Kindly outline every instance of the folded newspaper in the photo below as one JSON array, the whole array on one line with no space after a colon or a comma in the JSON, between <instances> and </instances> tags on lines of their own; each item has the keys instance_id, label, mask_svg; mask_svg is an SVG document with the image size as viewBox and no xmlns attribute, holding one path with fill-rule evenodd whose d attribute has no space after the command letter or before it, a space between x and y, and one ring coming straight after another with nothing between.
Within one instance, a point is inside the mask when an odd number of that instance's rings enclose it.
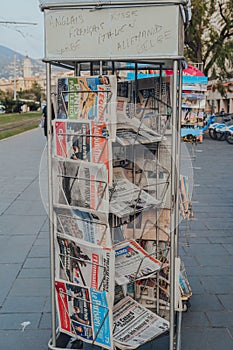
<instances>
[{"instance_id":1,"label":"folded newspaper","mask_svg":"<svg viewBox=\"0 0 233 350\"><path fill-rule=\"evenodd\" d=\"M54 158L53 163L54 203L57 205L66 205L68 208L81 209L98 213L109 213L108 187L108 174L104 165L102 164L98 164L90 163L78 160L62 160Z\"/></svg>"},{"instance_id":2,"label":"folded newspaper","mask_svg":"<svg viewBox=\"0 0 233 350\"><path fill-rule=\"evenodd\" d=\"M98 214L98 215L76 209L68 208L62 205L58 207L54 206L55 226L55 231L59 234L66 234L72 237L84 240L84 241L100 245L104 247L112 247L112 243L109 224L108 223L108 214Z\"/></svg>"},{"instance_id":3,"label":"folded newspaper","mask_svg":"<svg viewBox=\"0 0 233 350\"><path fill-rule=\"evenodd\" d=\"M98 291L93 288L84 287L73 283L69 283L58 279L55 281L56 303L57 301L58 319L59 327L60 331L69 335L74 338L80 339L87 343L94 344L106 349L113 349L113 343L112 330L113 326L112 317L112 305L109 301L109 294L105 291Z\"/></svg>"},{"instance_id":4,"label":"folded newspaper","mask_svg":"<svg viewBox=\"0 0 233 350\"><path fill-rule=\"evenodd\" d=\"M93 288L100 291L104 290L109 293L109 294L113 298L115 281L114 276L114 271L115 255L113 250L82 241L78 239L72 238L67 235L58 235L56 242L56 273L57 277L66 281Z\"/></svg>"},{"instance_id":5,"label":"folded newspaper","mask_svg":"<svg viewBox=\"0 0 233 350\"><path fill-rule=\"evenodd\" d=\"M53 121L54 128L55 144L54 150L55 156L65 159L83 160L94 163L102 163L104 164L109 175L109 184L112 180L112 172L110 164L111 154L111 147L109 137L109 133L106 122L98 123L94 121L84 120L65 120L57 119Z\"/></svg>"},{"instance_id":6,"label":"folded newspaper","mask_svg":"<svg viewBox=\"0 0 233 350\"><path fill-rule=\"evenodd\" d=\"M115 251L115 275L116 283L120 285L126 284L133 281L149 277L159 271L162 265L160 261L156 259L151 255L150 255L134 240L127 240L129 241L124 241L113 246L113 248Z\"/></svg>"},{"instance_id":7,"label":"folded newspaper","mask_svg":"<svg viewBox=\"0 0 233 350\"><path fill-rule=\"evenodd\" d=\"M113 335L114 341L117 347L121 349L135 349L149 341L150 341L169 330L169 322L144 307L127 295L125 298L121 300L114 306L113 310L113 314L114 328Z\"/></svg>"},{"instance_id":8,"label":"folded newspaper","mask_svg":"<svg viewBox=\"0 0 233 350\"><path fill-rule=\"evenodd\" d=\"M157 207L160 205L160 201L155 198L151 196L145 191L131 182L126 177L124 173L124 169L120 168L114 168L113 175L113 189L110 195L110 212L120 218L122 218L126 216L135 214L147 208L153 207Z\"/></svg>"}]
</instances>

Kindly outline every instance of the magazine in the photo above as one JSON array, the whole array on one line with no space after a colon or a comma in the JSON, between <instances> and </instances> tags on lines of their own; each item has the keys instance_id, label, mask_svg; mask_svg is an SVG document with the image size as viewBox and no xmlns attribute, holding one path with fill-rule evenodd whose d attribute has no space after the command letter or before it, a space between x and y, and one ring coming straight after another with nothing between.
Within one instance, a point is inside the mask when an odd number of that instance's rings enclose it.
<instances>
[{"instance_id":1,"label":"magazine","mask_svg":"<svg viewBox=\"0 0 233 350\"><path fill-rule=\"evenodd\" d=\"M115 75L110 76L105 76L108 82L103 84L102 78L98 76L82 77L59 78L57 86L58 104L58 110L57 119L78 119L93 120L97 122L105 122L109 124L110 138L114 140L115 138L116 110L116 91L117 79Z\"/></svg>"},{"instance_id":2,"label":"magazine","mask_svg":"<svg viewBox=\"0 0 233 350\"><path fill-rule=\"evenodd\" d=\"M121 349L135 349L138 347L155 338L161 334L167 332L169 329L169 322L144 307L127 295L125 298L121 300L115 305L114 304L113 313L114 327L113 336L116 346Z\"/></svg>"},{"instance_id":3,"label":"magazine","mask_svg":"<svg viewBox=\"0 0 233 350\"><path fill-rule=\"evenodd\" d=\"M70 283L58 279L55 281L56 303L57 301L58 318L60 331L69 335L74 338L78 338L86 342L100 346L106 349L113 349L112 324L112 307L110 302L109 304L108 294L104 291L100 292L93 288L89 288Z\"/></svg>"},{"instance_id":4,"label":"magazine","mask_svg":"<svg viewBox=\"0 0 233 350\"><path fill-rule=\"evenodd\" d=\"M72 237L84 240L84 241L100 245L103 247L112 247L110 228L108 222L108 215L102 214L94 215L94 214L76 209L68 208L62 205L58 207L54 206L55 224L55 231L61 234L66 234Z\"/></svg>"},{"instance_id":5,"label":"magazine","mask_svg":"<svg viewBox=\"0 0 233 350\"><path fill-rule=\"evenodd\" d=\"M55 138L55 156L63 158L78 160L82 160L94 163L100 164L100 163L104 164L109 175L109 182L111 185L112 177L112 170L110 165L111 155L111 144L108 136L109 132L107 128L106 122L96 123L95 121L79 120L61 120L57 119L53 121Z\"/></svg>"},{"instance_id":6,"label":"magazine","mask_svg":"<svg viewBox=\"0 0 233 350\"><path fill-rule=\"evenodd\" d=\"M117 216L117 217L122 218L126 216L135 214L147 208L152 207L159 207L160 201L155 198L151 196L145 191L128 180L124 173L124 169L118 167L113 169L113 189L110 195L110 212Z\"/></svg>"},{"instance_id":7,"label":"magazine","mask_svg":"<svg viewBox=\"0 0 233 350\"><path fill-rule=\"evenodd\" d=\"M54 202L56 206L65 205L74 209L83 209L86 211L105 213L109 213L108 186L107 184L108 180L108 175L105 166L102 164L96 164L85 162L78 160L62 160L54 158L53 163Z\"/></svg>"},{"instance_id":8,"label":"magazine","mask_svg":"<svg viewBox=\"0 0 233 350\"><path fill-rule=\"evenodd\" d=\"M115 251L115 274L116 283L120 285L126 284L135 280L142 279L154 274L159 271L162 265L160 261L156 259L151 255L150 255L134 240L129 240L118 243L112 247Z\"/></svg>"},{"instance_id":9,"label":"magazine","mask_svg":"<svg viewBox=\"0 0 233 350\"><path fill-rule=\"evenodd\" d=\"M88 243L76 238L72 238L67 235L58 235L56 242L56 265L57 277L63 280L81 285L101 291L104 290L108 292L112 297L114 294L114 284L115 286L114 271L115 255L114 251L109 248L104 248L94 244Z\"/></svg>"}]
</instances>

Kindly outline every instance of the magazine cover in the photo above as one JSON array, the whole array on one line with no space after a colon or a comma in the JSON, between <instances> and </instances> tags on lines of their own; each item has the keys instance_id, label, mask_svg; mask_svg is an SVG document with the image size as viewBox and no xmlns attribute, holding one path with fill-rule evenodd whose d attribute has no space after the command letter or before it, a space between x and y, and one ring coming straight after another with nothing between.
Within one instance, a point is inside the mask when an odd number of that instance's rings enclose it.
<instances>
[{"instance_id":1,"label":"magazine cover","mask_svg":"<svg viewBox=\"0 0 233 350\"><path fill-rule=\"evenodd\" d=\"M109 224L108 223L108 215L102 214L94 215L91 213L83 211L77 209L67 208L66 206L62 206L58 207L54 206L55 226L55 231L59 234L66 234L72 237L76 238L95 244L99 245L103 247L112 247L112 243Z\"/></svg>"},{"instance_id":2,"label":"magazine cover","mask_svg":"<svg viewBox=\"0 0 233 350\"><path fill-rule=\"evenodd\" d=\"M53 120L55 140L55 156L65 158L76 160L82 160L94 163L100 164L100 163L104 164L109 175L109 182L111 185L112 179L111 158L111 146L109 136L109 132L107 128L106 122L96 123L95 121L77 120L72 121L68 120L57 120Z\"/></svg>"},{"instance_id":3,"label":"magazine cover","mask_svg":"<svg viewBox=\"0 0 233 350\"><path fill-rule=\"evenodd\" d=\"M59 78L57 84L58 106L58 110L57 119L78 119L93 120L97 122L105 122L109 124L110 138L114 140L115 138L116 110L117 77L113 75L108 76L73 77L65 78Z\"/></svg>"},{"instance_id":4,"label":"magazine cover","mask_svg":"<svg viewBox=\"0 0 233 350\"><path fill-rule=\"evenodd\" d=\"M121 349L135 349L138 347L155 338L161 334L169 330L169 322L157 315L153 312L147 309L128 296L121 300L114 306L113 311L114 329L113 336L116 346Z\"/></svg>"},{"instance_id":5,"label":"magazine cover","mask_svg":"<svg viewBox=\"0 0 233 350\"><path fill-rule=\"evenodd\" d=\"M102 164L97 164L85 162L77 160L62 160L54 158L53 160L54 202L56 206L65 205L69 208L79 209L83 209L86 211L105 213L109 213L108 186L108 175L105 166Z\"/></svg>"},{"instance_id":6,"label":"magazine cover","mask_svg":"<svg viewBox=\"0 0 233 350\"><path fill-rule=\"evenodd\" d=\"M160 261L156 259L151 255L150 255L134 240L129 240L118 243L112 247L115 251L115 265L116 283L120 285L126 284L135 280L142 279L154 274L159 271L162 265Z\"/></svg>"},{"instance_id":7,"label":"magazine cover","mask_svg":"<svg viewBox=\"0 0 233 350\"><path fill-rule=\"evenodd\" d=\"M114 274L115 254L113 250L82 241L78 239L72 238L67 235L58 235L56 242L56 274L58 278L69 282L81 285L101 291L105 290L112 297L114 294L115 281Z\"/></svg>"},{"instance_id":8,"label":"magazine cover","mask_svg":"<svg viewBox=\"0 0 233 350\"><path fill-rule=\"evenodd\" d=\"M55 287L58 315L59 327L61 331L73 337L81 339L85 342L92 343L107 349L113 349L112 326L112 308L109 302L106 291L99 292L92 288L89 288L70 283L57 279L55 282Z\"/></svg>"}]
</instances>

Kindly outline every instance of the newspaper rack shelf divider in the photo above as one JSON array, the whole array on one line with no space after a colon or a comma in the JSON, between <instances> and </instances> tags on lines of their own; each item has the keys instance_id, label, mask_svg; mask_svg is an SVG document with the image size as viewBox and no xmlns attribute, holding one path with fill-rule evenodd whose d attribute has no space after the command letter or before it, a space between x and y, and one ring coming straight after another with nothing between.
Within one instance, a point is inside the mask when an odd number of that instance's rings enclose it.
<instances>
[{"instance_id":1,"label":"newspaper rack shelf divider","mask_svg":"<svg viewBox=\"0 0 233 350\"><path fill-rule=\"evenodd\" d=\"M182 312L192 293L184 266L178 257L178 224L180 216L187 216L187 183L184 176L180 178L180 147L179 143L182 87L182 71L186 64L183 55L183 37L184 27L190 19L189 4L181 0L164 2L157 0L152 2L107 0L104 4L92 0L87 3L81 0L67 2L60 0L40 0L40 6L45 22L45 52L48 113L48 166L51 273L52 336L48 344L49 349L57 350L64 336L63 348L75 348L75 342L84 349L92 349L92 344L101 349L135 349L146 350L149 341L159 350L180 350L181 327L175 323L177 314ZM52 92L51 65L74 71L57 79L56 92ZM170 77L164 75L166 69L174 70ZM52 102L56 118L52 121ZM133 81L129 74L132 69L134 76Z\"/></svg>"}]
</instances>

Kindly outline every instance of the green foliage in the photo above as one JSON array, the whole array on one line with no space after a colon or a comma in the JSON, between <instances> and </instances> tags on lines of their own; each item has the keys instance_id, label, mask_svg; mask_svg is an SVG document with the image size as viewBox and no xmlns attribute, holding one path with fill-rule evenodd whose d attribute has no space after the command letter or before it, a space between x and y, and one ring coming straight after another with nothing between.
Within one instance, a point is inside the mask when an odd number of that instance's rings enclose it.
<instances>
[{"instance_id":1,"label":"green foliage","mask_svg":"<svg viewBox=\"0 0 233 350\"><path fill-rule=\"evenodd\" d=\"M233 77L233 0L192 0L192 18L190 23L185 32L185 56L187 60L192 62L203 63L203 73L210 78L221 79Z\"/></svg>"}]
</instances>

